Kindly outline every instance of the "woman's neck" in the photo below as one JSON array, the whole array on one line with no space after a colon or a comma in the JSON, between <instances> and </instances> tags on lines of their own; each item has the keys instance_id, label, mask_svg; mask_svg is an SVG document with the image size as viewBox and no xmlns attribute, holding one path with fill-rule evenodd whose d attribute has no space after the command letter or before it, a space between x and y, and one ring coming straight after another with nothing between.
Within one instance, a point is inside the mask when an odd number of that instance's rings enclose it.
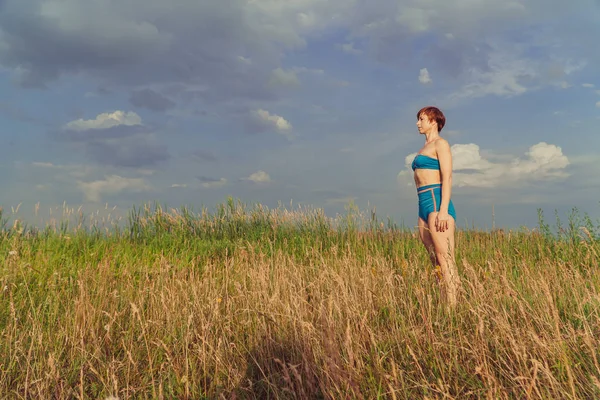
<instances>
[{"instance_id":1,"label":"woman's neck","mask_svg":"<svg viewBox=\"0 0 600 400\"><path fill-rule=\"evenodd\" d=\"M425 134L426 136L426 144L428 144L440 138L438 131L432 131Z\"/></svg>"}]
</instances>

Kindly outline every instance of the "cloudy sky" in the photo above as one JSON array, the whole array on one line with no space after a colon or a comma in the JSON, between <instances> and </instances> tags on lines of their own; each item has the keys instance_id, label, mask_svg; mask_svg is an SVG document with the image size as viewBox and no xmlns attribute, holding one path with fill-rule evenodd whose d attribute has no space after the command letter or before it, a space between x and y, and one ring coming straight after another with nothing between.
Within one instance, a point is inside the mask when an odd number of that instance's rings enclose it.
<instances>
[{"instance_id":1,"label":"cloudy sky","mask_svg":"<svg viewBox=\"0 0 600 400\"><path fill-rule=\"evenodd\" d=\"M409 226L416 225L417 211L415 188L408 165L424 141L416 129L416 111L426 105L437 105L447 114L447 124L441 134L451 143L454 159L453 197L460 227L491 228L492 220L502 227L536 226L538 207L552 220L556 209L562 215L575 206L595 219L600 218L600 134L600 53L596 44L600 33L600 1L594 0L259 0L0 0L0 189L0 205L8 212L20 204L19 216L35 219L34 209L49 210L68 205L88 213L115 207L125 213L133 206L156 201L168 206L214 207L231 195L249 204L322 207L330 217L343 212L351 200L362 210L375 207L378 215Z\"/></svg>"}]
</instances>

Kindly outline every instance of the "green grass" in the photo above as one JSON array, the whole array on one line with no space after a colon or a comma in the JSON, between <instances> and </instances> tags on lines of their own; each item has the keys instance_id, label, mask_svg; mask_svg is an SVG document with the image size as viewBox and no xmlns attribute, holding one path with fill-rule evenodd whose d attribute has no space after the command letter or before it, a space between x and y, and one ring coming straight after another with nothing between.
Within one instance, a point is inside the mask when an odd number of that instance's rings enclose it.
<instances>
[{"instance_id":1,"label":"green grass","mask_svg":"<svg viewBox=\"0 0 600 400\"><path fill-rule=\"evenodd\" d=\"M250 207L232 198L213 212L169 209L154 204L132 209L127 220L106 227L91 221L63 222L39 229L2 219L0 235L0 393L7 398L233 398L515 398L600 398L600 318L599 229L574 209L564 226L558 218L554 232L539 213L540 227L534 230L502 231L459 230L456 234L456 252L462 287L458 308L450 312L441 304L437 282L416 232L349 207L348 214L332 221L319 210L268 209L260 205Z\"/></svg>"}]
</instances>

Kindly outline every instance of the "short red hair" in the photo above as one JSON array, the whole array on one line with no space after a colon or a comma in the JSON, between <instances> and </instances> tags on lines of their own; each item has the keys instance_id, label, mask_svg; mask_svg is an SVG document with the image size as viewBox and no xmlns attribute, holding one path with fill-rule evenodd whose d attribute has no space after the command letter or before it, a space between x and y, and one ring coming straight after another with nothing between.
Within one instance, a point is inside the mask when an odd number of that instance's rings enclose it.
<instances>
[{"instance_id":1,"label":"short red hair","mask_svg":"<svg viewBox=\"0 0 600 400\"><path fill-rule=\"evenodd\" d=\"M437 108L432 106L427 106L429 107L425 107L418 111L417 115L417 119L420 119L421 114L425 114L429 119L431 121L435 121L438 126L438 132L441 132L445 125L446 119L442 111Z\"/></svg>"}]
</instances>

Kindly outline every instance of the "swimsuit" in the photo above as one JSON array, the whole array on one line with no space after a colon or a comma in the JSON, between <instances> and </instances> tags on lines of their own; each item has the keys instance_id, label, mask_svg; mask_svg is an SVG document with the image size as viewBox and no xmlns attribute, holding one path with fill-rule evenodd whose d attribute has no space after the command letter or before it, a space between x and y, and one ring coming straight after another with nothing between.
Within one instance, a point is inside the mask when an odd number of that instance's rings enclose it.
<instances>
[{"instance_id":1,"label":"swimsuit","mask_svg":"<svg viewBox=\"0 0 600 400\"><path fill-rule=\"evenodd\" d=\"M431 212L438 212L441 201L441 183L418 187L417 191L419 202L419 217L426 222L428 221L428 217ZM440 170L439 160L422 154L417 154L412 163L412 169L429 169ZM448 214L452 216L456 222L456 212L451 199L448 206Z\"/></svg>"},{"instance_id":2,"label":"swimsuit","mask_svg":"<svg viewBox=\"0 0 600 400\"><path fill-rule=\"evenodd\" d=\"M429 214L432 212L438 212L441 201L441 184L433 184L431 185L422 186L417 189L419 204L418 216L427 223ZM452 200L450 200L448 207L448 214L452 216L456 222L456 212Z\"/></svg>"},{"instance_id":3,"label":"swimsuit","mask_svg":"<svg viewBox=\"0 0 600 400\"><path fill-rule=\"evenodd\" d=\"M439 160L422 154L417 154L412 163L412 167L413 171L416 169L431 169L440 170Z\"/></svg>"}]
</instances>

